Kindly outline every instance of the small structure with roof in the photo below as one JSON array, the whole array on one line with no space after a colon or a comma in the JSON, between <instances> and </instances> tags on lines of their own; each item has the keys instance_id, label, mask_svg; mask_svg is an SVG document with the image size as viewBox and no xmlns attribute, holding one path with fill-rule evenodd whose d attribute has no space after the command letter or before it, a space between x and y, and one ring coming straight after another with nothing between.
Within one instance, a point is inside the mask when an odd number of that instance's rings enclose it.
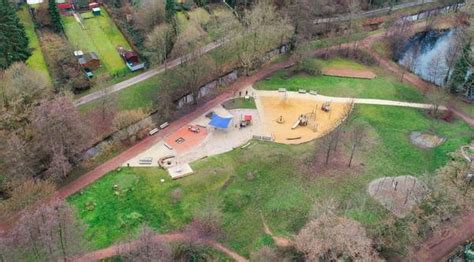
<instances>
[{"instance_id":1,"label":"small structure with roof","mask_svg":"<svg viewBox=\"0 0 474 262\"><path fill-rule=\"evenodd\" d=\"M145 68L145 64L141 62L137 53L133 51L126 50L124 47L118 45L117 50L122 58L125 62L127 66L132 72L135 71Z\"/></svg>"},{"instance_id":2,"label":"small structure with roof","mask_svg":"<svg viewBox=\"0 0 474 262\"><path fill-rule=\"evenodd\" d=\"M95 70L100 67L100 60L95 52L91 52L87 53L82 54L84 55L78 56L78 62L82 68L91 70Z\"/></svg>"},{"instance_id":3,"label":"small structure with roof","mask_svg":"<svg viewBox=\"0 0 474 262\"><path fill-rule=\"evenodd\" d=\"M74 10L73 5L70 3L58 3L57 5L58 11L59 9L60 14L65 15L72 15Z\"/></svg>"},{"instance_id":4,"label":"small structure with roof","mask_svg":"<svg viewBox=\"0 0 474 262\"><path fill-rule=\"evenodd\" d=\"M92 8L92 14L95 16L100 16L101 14L101 8L99 7L96 7Z\"/></svg>"},{"instance_id":5,"label":"small structure with roof","mask_svg":"<svg viewBox=\"0 0 474 262\"><path fill-rule=\"evenodd\" d=\"M231 116L227 117L222 117L218 115L215 113L213 113L211 117L211 122L210 120L209 125L217 129L227 129L231 123L232 122L232 118Z\"/></svg>"}]
</instances>

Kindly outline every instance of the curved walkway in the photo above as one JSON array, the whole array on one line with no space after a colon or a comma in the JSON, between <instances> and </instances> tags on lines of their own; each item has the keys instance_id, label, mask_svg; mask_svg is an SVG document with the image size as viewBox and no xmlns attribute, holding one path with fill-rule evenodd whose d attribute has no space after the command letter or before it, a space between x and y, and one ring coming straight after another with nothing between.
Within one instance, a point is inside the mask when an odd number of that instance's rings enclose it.
<instances>
[{"instance_id":1,"label":"curved walkway","mask_svg":"<svg viewBox=\"0 0 474 262\"><path fill-rule=\"evenodd\" d=\"M136 248L139 243L135 240L124 244L119 244L110 246L106 248L98 250L72 258L73 261L80 262L98 261L128 252ZM222 252L234 260L238 262L245 262L248 260L238 254L217 241L201 239L196 242L200 244L206 245ZM170 233L168 234L158 234L154 237L154 241L167 242L194 241L184 233Z\"/></svg>"},{"instance_id":2,"label":"curved walkway","mask_svg":"<svg viewBox=\"0 0 474 262\"><path fill-rule=\"evenodd\" d=\"M474 211L470 211L458 219L457 223L452 222L441 229L433 236L422 243L412 254L412 258L416 261L422 262L425 261L444 261L445 257L449 255L454 249L463 243L474 235Z\"/></svg>"}]
</instances>

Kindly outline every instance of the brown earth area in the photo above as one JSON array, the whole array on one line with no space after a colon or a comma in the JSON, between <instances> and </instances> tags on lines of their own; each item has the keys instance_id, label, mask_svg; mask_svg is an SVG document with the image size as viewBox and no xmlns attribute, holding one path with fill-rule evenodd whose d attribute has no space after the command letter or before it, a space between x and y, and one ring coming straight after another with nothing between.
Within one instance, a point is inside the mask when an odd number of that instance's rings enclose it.
<instances>
[{"instance_id":1,"label":"brown earth area","mask_svg":"<svg viewBox=\"0 0 474 262\"><path fill-rule=\"evenodd\" d=\"M376 74L369 70L361 70L345 68L346 69L338 68L326 68L328 69L324 69L322 73L323 75L341 77L353 78L368 79L372 79L376 77Z\"/></svg>"}]
</instances>

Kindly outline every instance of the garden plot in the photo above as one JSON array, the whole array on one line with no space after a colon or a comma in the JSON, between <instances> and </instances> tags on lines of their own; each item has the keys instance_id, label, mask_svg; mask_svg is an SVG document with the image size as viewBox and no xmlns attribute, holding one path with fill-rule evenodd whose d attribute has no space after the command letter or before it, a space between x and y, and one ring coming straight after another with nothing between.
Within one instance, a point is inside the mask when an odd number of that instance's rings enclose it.
<instances>
[{"instance_id":1,"label":"garden plot","mask_svg":"<svg viewBox=\"0 0 474 262\"><path fill-rule=\"evenodd\" d=\"M86 52L93 52L97 53L102 65L109 74L113 75L129 72L124 62L116 50L117 46L122 46L126 49L130 50L130 47L127 41L108 14L103 8L100 16L92 16L84 15L83 24L85 28L84 30L73 16L63 16L62 18L66 35L74 49Z\"/></svg>"},{"instance_id":2,"label":"garden plot","mask_svg":"<svg viewBox=\"0 0 474 262\"><path fill-rule=\"evenodd\" d=\"M341 59L333 59L327 62L322 71L323 74L328 76L343 77L353 78L368 79L372 79L376 77L375 73L366 67L360 64L358 64L349 60Z\"/></svg>"}]
</instances>

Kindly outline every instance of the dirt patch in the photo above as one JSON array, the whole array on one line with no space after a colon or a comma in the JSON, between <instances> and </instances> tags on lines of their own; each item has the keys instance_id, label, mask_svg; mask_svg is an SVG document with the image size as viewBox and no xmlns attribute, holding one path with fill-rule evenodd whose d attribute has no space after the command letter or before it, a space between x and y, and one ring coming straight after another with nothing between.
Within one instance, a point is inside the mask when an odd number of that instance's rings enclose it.
<instances>
[{"instance_id":1,"label":"dirt patch","mask_svg":"<svg viewBox=\"0 0 474 262\"><path fill-rule=\"evenodd\" d=\"M411 143L421 148L433 148L438 146L444 142L445 138L432 134L419 132L411 132L410 137L410 139Z\"/></svg>"},{"instance_id":2,"label":"dirt patch","mask_svg":"<svg viewBox=\"0 0 474 262\"><path fill-rule=\"evenodd\" d=\"M374 180L369 184L368 191L369 195L376 200L396 216L402 218L409 214L412 208L420 203L427 193L428 191L425 185L412 176L401 176L397 177L386 177Z\"/></svg>"},{"instance_id":3,"label":"dirt patch","mask_svg":"<svg viewBox=\"0 0 474 262\"><path fill-rule=\"evenodd\" d=\"M333 68L328 68L323 70L323 75L341 77L353 78L368 79L374 79L376 76L376 74L369 70L363 69L351 69L345 68L347 69Z\"/></svg>"},{"instance_id":4,"label":"dirt patch","mask_svg":"<svg viewBox=\"0 0 474 262\"><path fill-rule=\"evenodd\" d=\"M279 143L290 144L297 144L307 142L318 138L331 131L341 123L350 108L350 104L330 102L330 111L326 112L320 109L325 102L289 96L287 98L283 93L279 96L259 96L262 105L259 109L262 113L264 126L272 135L275 141ZM305 125L298 125L297 122L303 114L307 122Z\"/></svg>"}]
</instances>

